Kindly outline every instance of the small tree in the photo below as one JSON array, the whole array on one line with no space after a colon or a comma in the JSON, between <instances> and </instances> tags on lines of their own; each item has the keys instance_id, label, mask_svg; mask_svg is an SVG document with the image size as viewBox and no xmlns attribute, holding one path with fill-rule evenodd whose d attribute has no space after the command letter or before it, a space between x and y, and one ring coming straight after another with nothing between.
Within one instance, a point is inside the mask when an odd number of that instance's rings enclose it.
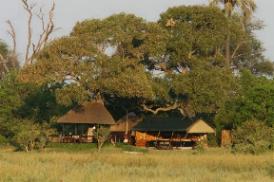
<instances>
[{"instance_id":1,"label":"small tree","mask_svg":"<svg viewBox=\"0 0 274 182\"><path fill-rule=\"evenodd\" d=\"M243 125L232 131L233 139L233 151L236 152L240 152L256 154L268 151L269 150L273 149L273 146L274 128L267 126L264 122L256 120L249 120L251 121L246 121Z\"/></svg>"},{"instance_id":2,"label":"small tree","mask_svg":"<svg viewBox=\"0 0 274 182\"><path fill-rule=\"evenodd\" d=\"M98 152L100 152L102 147L103 147L104 143L109 139L110 131L110 129L106 127L100 126L98 126L96 130L96 135L95 135L97 142L97 146Z\"/></svg>"},{"instance_id":3,"label":"small tree","mask_svg":"<svg viewBox=\"0 0 274 182\"><path fill-rule=\"evenodd\" d=\"M14 135L12 141L13 139L13 143L17 146L19 150L23 150L27 152L31 151L33 150L35 146L35 142L36 138L40 135L40 130L39 126L30 121L19 121L15 122L18 123L13 128Z\"/></svg>"},{"instance_id":4,"label":"small tree","mask_svg":"<svg viewBox=\"0 0 274 182\"><path fill-rule=\"evenodd\" d=\"M49 129L48 126L43 126L41 125L28 120L18 120L12 124L14 125L11 130L13 131L14 136L12 137L12 141L14 145L18 147L19 150L22 150L28 152L34 150L40 150L44 149L48 141L48 136L54 132L53 129Z\"/></svg>"}]
</instances>

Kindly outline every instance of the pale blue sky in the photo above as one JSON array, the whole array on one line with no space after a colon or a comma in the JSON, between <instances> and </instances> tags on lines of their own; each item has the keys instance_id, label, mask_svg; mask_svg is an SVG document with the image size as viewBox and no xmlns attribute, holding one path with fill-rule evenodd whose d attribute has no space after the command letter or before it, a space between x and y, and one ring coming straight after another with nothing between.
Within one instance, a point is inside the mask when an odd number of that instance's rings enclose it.
<instances>
[{"instance_id":1,"label":"pale blue sky","mask_svg":"<svg viewBox=\"0 0 274 182\"><path fill-rule=\"evenodd\" d=\"M60 28L54 35L55 37L68 34L76 22L84 19L93 18L103 18L115 13L124 12L133 13L150 21L154 21L158 19L160 14L170 7L179 5L202 4L207 4L209 0L56 0L56 11L55 22L56 26ZM10 43L10 41L6 32L7 27L5 21L9 18L14 24L18 35L18 48L21 53L24 48L26 33L26 15L23 10L21 5L20 0L0 0L0 38ZM273 9L274 5L274 0L257 0L258 9L255 15L257 19L264 20L265 28L257 33L259 37L263 42L266 49L265 56L273 60L274 60L274 20L273 22L274 13ZM46 7L50 4L51 0L32 0ZM38 25L34 25L34 29L38 27Z\"/></svg>"}]
</instances>

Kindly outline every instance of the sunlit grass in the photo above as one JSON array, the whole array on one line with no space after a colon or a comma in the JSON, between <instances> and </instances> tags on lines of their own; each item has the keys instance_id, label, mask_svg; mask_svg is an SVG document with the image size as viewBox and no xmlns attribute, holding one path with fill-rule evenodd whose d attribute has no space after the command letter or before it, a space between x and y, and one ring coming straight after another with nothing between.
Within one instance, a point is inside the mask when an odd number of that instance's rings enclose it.
<instances>
[{"instance_id":1,"label":"sunlit grass","mask_svg":"<svg viewBox=\"0 0 274 182\"><path fill-rule=\"evenodd\" d=\"M181 181L261 181L273 181L273 169L274 157L272 153L265 154L256 156L239 154L240 155L234 155L223 149L212 149L200 154L193 154L193 151L157 151L151 150L147 152L144 150L121 148L106 146L101 153L97 153L95 148L86 146L79 151L73 150L66 151L57 147L56 149L52 147L46 151L26 153L22 152L13 152L9 150L0 150L0 181L40 181L56 182L101 181Z\"/></svg>"}]
</instances>

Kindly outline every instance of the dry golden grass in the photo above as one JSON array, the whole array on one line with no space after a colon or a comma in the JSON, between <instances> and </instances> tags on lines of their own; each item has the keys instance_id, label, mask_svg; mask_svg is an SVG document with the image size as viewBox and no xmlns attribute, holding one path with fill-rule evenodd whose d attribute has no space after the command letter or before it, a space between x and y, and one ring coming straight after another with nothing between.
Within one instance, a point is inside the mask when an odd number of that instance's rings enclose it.
<instances>
[{"instance_id":1,"label":"dry golden grass","mask_svg":"<svg viewBox=\"0 0 274 182\"><path fill-rule=\"evenodd\" d=\"M61 151L57 152L53 151L37 152L26 153L22 152L15 152L0 150L0 181L29 182L86 182L96 181L101 182L112 182L119 181L123 182L132 181L170 181L175 182L190 181L201 181L205 182L210 181L252 181L265 182L272 181L274 159L273 153L256 156L250 155L234 155L224 150L218 149L213 149L201 154L195 154L191 151L151 151L144 153L125 152L119 149L108 148L99 153L94 151L68 152Z\"/></svg>"}]
</instances>

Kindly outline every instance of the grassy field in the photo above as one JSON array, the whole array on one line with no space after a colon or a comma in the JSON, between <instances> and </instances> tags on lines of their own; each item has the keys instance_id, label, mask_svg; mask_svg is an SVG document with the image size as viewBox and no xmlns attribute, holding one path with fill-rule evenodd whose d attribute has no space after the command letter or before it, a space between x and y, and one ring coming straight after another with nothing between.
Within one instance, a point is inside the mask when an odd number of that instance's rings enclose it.
<instances>
[{"instance_id":1,"label":"grassy field","mask_svg":"<svg viewBox=\"0 0 274 182\"><path fill-rule=\"evenodd\" d=\"M5 148L0 149L0 181L29 182L89 182L97 181L100 182L112 182L119 181L124 182L151 181L170 181L175 182L190 181L201 181L205 182L212 181L251 181L266 182L274 180L274 158L273 153L255 156L251 155L234 155L223 149L210 149L203 153L195 153L192 151L162 151L139 149L128 147L113 147L109 146L105 147L101 153L97 153L94 148L87 145L60 145L52 147L42 152L32 152L28 153L20 152L14 152L9 149Z\"/></svg>"}]
</instances>

